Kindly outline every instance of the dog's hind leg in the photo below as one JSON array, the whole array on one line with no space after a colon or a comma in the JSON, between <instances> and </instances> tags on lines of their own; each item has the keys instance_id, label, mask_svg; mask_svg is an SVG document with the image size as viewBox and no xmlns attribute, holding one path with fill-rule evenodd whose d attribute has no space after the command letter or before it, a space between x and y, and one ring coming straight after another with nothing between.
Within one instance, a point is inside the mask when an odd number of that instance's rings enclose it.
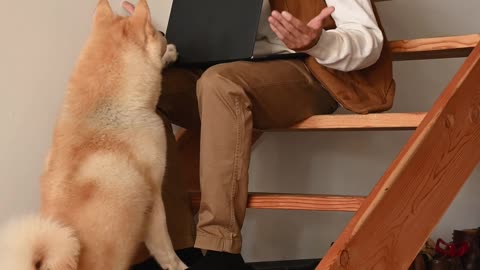
<instances>
[{"instance_id":1,"label":"dog's hind leg","mask_svg":"<svg viewBox=\"0 0 480 270\"><path fill-rule=\"evenodd\" d=\"M116 167L112 165L108 167L114 168L122 175L129 176L123 178L102 176L102 181L93 182L98 186L90 191L90 198L79 197L76 207L70 208L69 215L82 245L78 270L129 270L139 245L144 241L149 220L148 212L153 203L152 194L148 187L142 184L143 178L135 175L135 171L122 164ZM105 164L96 159L98 165Z\"/></svg>"}]
</instances>

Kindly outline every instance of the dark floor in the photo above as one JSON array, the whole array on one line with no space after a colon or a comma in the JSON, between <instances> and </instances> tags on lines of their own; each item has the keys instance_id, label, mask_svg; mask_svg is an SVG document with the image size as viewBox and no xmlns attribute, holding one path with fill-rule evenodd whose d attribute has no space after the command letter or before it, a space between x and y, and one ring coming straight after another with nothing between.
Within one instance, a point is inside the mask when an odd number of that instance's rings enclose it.
<instances>
[{"instance_id":1,"label":"dark floor","mask_svg":"<svg viewBox=\"0 0 480 270\"><path fill-rule=\"evenodd\" d=\"M320 260L318 259L311 259L307 260L297 260L283 261L263 262L259 262L247 263L250 265L256 270L314 270L318 264ZM141 270L158 269L158 266L155 261L149 259L148 263L143 264L141 267L137 266L130 269L131 270Z\"/></svg>"},{"instance_id":2,"label":"dark floor","mask_svg":"<svg viewBox=\"0 0 480 270\"><path fill-rule=\"evenodd\" d=\"M320 260L318 259L311 259L309 260L300 260L282 261L268 262L264 262L248 263L256 270L314 270L318 264Z\"/></svg>"}]
</instances>

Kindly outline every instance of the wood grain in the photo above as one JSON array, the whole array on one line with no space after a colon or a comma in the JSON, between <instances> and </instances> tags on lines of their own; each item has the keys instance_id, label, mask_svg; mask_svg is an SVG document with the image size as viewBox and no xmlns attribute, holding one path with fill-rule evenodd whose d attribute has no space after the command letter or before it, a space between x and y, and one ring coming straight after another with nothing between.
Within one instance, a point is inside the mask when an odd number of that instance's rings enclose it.
<instances>
[{"instance_id":1,"label":"wood grain","mask_svg":"<svg viewBox=\"0 0 480 270\"><path fill-rule=\"evenodd\" d=\"M408 60L431 59L449 58L458 57L465 57L469 55L473 49L480 41L480 34L471 34L473 35L450 36L442 37L426 38L407 40L398 40L390 42L390 47L395 60Z\"/></svg>"},{"instance_id":2,"label":"wood grain","mask_svg":"<svg viewBox=\"0 0 480 270\"><path fill-rule=\"evenodd\" d=\"M323 270L338 270L353 269L358 270L375 269L406 270L422 246L480 160L480 46L477 46L431 109L395 160L386 172L317 268Z\"/></svg>"},{"instance_id":3,"label":"wood grain","mask_svg":"<svg viewBox=\"0 0 480 270\"><path fill-rule=\"evenodd\" d=\"M298 131L333 130L373 130L371 129L379 130L395 130L416 129L425 116L425 113L378 113L374 114L368 114L364 115L356 114L321 115L313 116L285 130L293 131L296 130Z\"/></svg>"},{"instance_id":4,"label":"wood grain","mask_svg":"<svg viewBox=\"0 0 480 270\"><path fill-rule=\"evenodd\" d=\"M289 210L323 211L356 212L366 197L356 196L344 196L322 195L281 194L266 193L249 193L247 208L260 209ZM193 209L198 209L201 197L200 193L191 193L192 205Z\"/></svg>"}]
</instances>

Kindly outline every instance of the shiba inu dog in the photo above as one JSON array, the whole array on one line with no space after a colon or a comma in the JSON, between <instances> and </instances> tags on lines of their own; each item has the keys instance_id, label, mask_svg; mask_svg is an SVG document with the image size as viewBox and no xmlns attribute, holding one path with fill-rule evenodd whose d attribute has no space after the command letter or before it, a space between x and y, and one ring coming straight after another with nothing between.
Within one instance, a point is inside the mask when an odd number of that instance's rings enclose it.
<instances>
[{"instance_id":1,"label":"shiba inu dog","mask_svg":"<svg viewBox=\"0 0 480 270\"><path fill-rule=\"evenodd\" d=\"M161 92L161 72L164 66L176 60L177 54L174 45L167 45L166 39L152 27L149 9L146 0L140 0L134 14L129 17L121 17L114 14L107 0L99 0L94 17L92 32L79 58L71 78L55 129L52 145L41 180L41 205L39 214L12 221L3 231L0 241L0 270L128 270L139 246L145 244L163 268L176 270L187 268L175 254L168 234L161 190L166 161L166 141L164 123L154 110Z\"/></svg>"}]
</instances>

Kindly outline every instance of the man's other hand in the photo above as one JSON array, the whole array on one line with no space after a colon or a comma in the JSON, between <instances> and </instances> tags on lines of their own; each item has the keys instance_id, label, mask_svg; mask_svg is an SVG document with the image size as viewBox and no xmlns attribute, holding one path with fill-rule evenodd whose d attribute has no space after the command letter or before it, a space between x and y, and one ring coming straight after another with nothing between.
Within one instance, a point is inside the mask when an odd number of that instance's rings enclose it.
<instances>
[{"instance_id":1,"label":"man's other hand","mask_svg":"<svg viewBox=\"0 0 480 270\"><path fill-rule=\"evenodd\" d=\"M286 11L280 13L277 11L273 11L269 19L270 26L280 40L282 40L288 48L297 51L308 50L316 45L320 38L324 27L324 20L334 12L334 7L327 7L321 11L319 15L318 15L306 24Z\"/></svg>"}]
</instances>

